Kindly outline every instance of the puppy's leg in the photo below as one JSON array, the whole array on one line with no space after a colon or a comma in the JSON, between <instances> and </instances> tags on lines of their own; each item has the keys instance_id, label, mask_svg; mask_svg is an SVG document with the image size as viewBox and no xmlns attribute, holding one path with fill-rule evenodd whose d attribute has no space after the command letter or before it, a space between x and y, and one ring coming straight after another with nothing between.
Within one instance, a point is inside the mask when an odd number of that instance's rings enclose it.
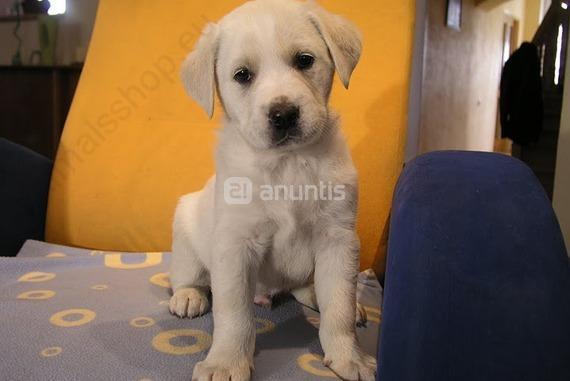
<instances>
[{"instance_id":1,"label":"puppy's leg","mask_svg":"<svg viewBox=\"0 0 570 381\"><path fill-rule=\"evenodd\" d=\"M209 278L208 273L193 244L196 237L201 236L199 228L208 223L208 218L200 213L199 202L204 200L205 191L189 194L181 198L176 210L173 226L173 240L170 273L170 280L173 293L169 305L170 312L180 317L193 317L201 315L207 312L209 308L208 295ZM202 225L197 224L198 218Z\"/></svg>"},{"instance_id":2,"label":"puppy's leg","mask_svg":"<svg viewBox=\"0 0 570 381\"><path fill-rule=\"evenodd\" d=\"M205 314L209 310L208 291L208 275L206 270L191 246L180 240L175 238L173 242L173 249L170 276L171 285L173 293L169 303L169 309L171 313L180 317L187 317L191 318Z\"/></svg>"},{"instance_id":3,"label":"puppy's leg","mask_svg":"<svg viewBox=\"0 0 570 381\"><path fill-rule=\"evenodd\" d=\"M295 298L298 302L316 311L319 311L319 309L316 297L314 285L313 283L309 284L309 285L292 290L291 293ZM364 325L367 321L367 316L366 311L361 305L357 303L355 318L355 322L357 326Z\"/></svg>"},{"instance_id":4,"label":"puppy's leg","mask_svg":"<svg viewBox=\"0 0 570 381\"><path fill-rule=\"evenodd\" d=\"M298 302L314 310L318 311L319 309L317 302L314 285L312 282L311 284L295 289L291 290L291 293Z\"/></svg>"},{"instance_id":5,"label":"puppy's leg","mask_svg":"<svg viewBox=\"0 0 570 381\"><path fill-rule=\"evenodd\" d=\"M261 255L255 239L251 239L246 235L225 228L216 233L212 261L211 276L214 322L215 323L212 346L206 359L195 366L192 379L200 381L204 380L237 381L250 380L253 365L253 357L255 341L255 327L252 301L254 297L256 278Z\"/></svg>"},{"instance_id":6,"label":"puppy's leg","mask_svg":"<svg viewBox=\"0 0 570 381\"><path fill-rule=\"evenodd\" d=\"M358 345L355 332L356 286L359 262L359 243L354 231L344 227L331 226L327 228L318 247L316 255L315 282L315 288L321 315L321 321L319 331L319 337L325 354L324 363L343 379L348 380L375 380L376 364L375 359L362 351Z\"/></svg>"}]
</instances>

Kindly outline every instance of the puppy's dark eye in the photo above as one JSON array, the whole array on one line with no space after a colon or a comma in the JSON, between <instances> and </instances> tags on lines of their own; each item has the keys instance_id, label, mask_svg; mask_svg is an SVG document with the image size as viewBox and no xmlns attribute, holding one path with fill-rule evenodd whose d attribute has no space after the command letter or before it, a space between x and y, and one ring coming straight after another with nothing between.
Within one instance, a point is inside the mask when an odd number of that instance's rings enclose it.
<instances>
[{"instance_id":1,"label":"puppy's dark eye","mask_svg":"<svg viewBox=\"0 0 570 381\"><path fill-rule=\"evenodd\" d=\"M314 62L314 57L309 54L305 53L298 53L295 57L295 61L294 63L296 68L300 70L306 70L312 67L312 66Z\"/></svg>"},{"instance_id":2,"label":"puppy's dark eye","mask_svg":"<svg viewBox=\"0 0 570 381\"><path fill-rule=\"evenodd\" d=\"M246 68L240 68L235 72L234 77L233 77L235 81L241 84L247 84L252 80L253 76L251 72Z\"/></svg>"}]
</instances>

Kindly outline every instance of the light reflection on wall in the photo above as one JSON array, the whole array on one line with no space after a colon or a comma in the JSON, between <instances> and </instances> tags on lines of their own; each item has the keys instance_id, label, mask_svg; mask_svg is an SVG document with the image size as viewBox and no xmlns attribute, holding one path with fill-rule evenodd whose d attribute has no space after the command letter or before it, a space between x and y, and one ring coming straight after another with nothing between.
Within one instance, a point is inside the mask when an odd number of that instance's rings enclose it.
<instances>
[{"instance_id":1,"label":"light reflection on wall","mask_svg":"<svg viewBox=\"0 0 570 381\"><path fill-rule=\"evenodd\" d=\"M562 24L561 24L558 29L557 43L556 58L555 62L554 83L555 85L559 85L560 76L561 62L562 43L563 35L563 28Z\"/></svg>"},{"instance_id":2,"label":"light reflection on wall","mask_svg":"<svg viewBox=\"0 0 570 381\"><path fill-rule=\"evenodd\" d=\"M50 7L47 14L51 15L64 14L66 10L66 0L50 0Z\"/></svg>"}]
</instances>

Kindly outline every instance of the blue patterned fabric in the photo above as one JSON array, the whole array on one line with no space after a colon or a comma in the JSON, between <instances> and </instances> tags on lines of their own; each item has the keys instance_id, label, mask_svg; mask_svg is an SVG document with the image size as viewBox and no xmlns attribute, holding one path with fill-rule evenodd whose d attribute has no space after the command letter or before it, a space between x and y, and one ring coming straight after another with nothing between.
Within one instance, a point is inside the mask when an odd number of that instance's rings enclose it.
<instances>
[{"instance_id":1,"label":"blue patterned fabric","mask_svg":"<svg viewBox=\"0 0 570 381\"><path fill-rule=\"evenodd\" d=\"M497 154L469 152L439 152L423 155L407 165L397 185L392 211L380 342L378 379L384 381L471 381L506 381L511 380L570 381L570 272L567 254L557 220L545 193L529 168L517 160Z\"/></svg>"},{"instance_id":2,"label":"blue patterned fabric","mask_svg":"<svg viewBox=\"0 0 570 381\"><path fill-rule=\"evenodd\" d=\"M20 381L47 380L147 380L160 381L190 380L194 363L204 359L210 347L213 324L212 313L193 319L180 319L167 312L170 295L168 272L171 253L118 253L86 250L28 240L16 258L0 258L0 380ZM322 351L318 338L319 314L290 298L285 297L271 309L254 306L257 329L253 380L333 380L338 378L322 364ZM379 307L382 290L373 272L369 270L358 275L358 300L367 313L369 323L356 329L362 348L375 357L381 314Z\"/></svg>"}]
</instances>

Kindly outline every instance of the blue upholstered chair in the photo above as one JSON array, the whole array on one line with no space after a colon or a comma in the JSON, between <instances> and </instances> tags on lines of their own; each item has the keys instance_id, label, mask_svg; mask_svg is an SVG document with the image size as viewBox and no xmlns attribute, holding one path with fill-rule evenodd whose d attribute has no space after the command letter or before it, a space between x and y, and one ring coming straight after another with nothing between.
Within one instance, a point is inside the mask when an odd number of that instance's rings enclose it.
<instances>
[{"instance_id":1,"label":"blue upholstered chair","mask_svg":"<svg viewBox=\"0 0 570 381\"><path fill-rule=\"evenodd\" d=\"M453 381L505 381L509 380L570 381L570 269L566 250L556 217L544 191L530 169L516 159L496 154L469 152L435 152L418 157L405 168L398 182L393 201L384 294L383 317L378 358L379 366L378 379L384 381Z\"/></svg>"}]
</instances>

